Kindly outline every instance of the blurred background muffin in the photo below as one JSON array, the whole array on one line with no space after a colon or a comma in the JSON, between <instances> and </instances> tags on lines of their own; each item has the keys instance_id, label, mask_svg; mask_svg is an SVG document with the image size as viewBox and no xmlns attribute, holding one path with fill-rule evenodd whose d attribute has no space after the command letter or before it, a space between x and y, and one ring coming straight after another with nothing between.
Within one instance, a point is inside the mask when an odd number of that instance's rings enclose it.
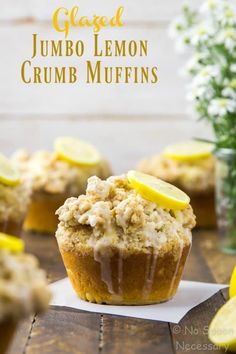
<instances>
[{"instance_id":1,"label":"blurred background muffin","mask_svg":"<svg viewBox=\"0 0 236 354\"><path fill-rule=\"evenodd\" d=\"M110 168L107 162L101 158L97 151L90 145L77 141L79 140L68 138L61 138L55 148L55 152L39 151L33 154L30 154L24 151L18 151L13 155L12 160L24 175L31 177L33 181L32 191L32 198L24 225L24 229L48 233L52 233L56 230L58 219L54 212L61 206L68 197L73 196L77 196L85 191L88 177L96 175L102 178L107 178L110 174Z\"/></svg>"},{"instance_id":2,"label":"blurred background muffin","mask_svg":"<svg viewBox=\"0 0 236 354\"><path fill-rule=\"evenodd\" d=\"M215 159L212 153L212 144L191 141L187 142L171 145L165 148L162 153L143 159L138 165L138 170L145 173L161 178L166 181L172 183L187 193L190 197L192 206L197 219L197 227L216 227L215 198L215 194L214 190L215 186Z\"/></svg>"},{"instance_id":3,"label":"blurred background muffin","mask_svg":"<svg viewBox=\"0 0 236 354\"><path fill-rule=\"evenodd\" d=\"M0 353L2 354L6 352L19 322L26 317L37 312L38 313L47 309L51 296L50 292L47 285L46 275L44 271L39 268L37 259L33 256L23 252L24 245L22 241L13 237L0 233L0 332L1 336L0 345Z\"/></svg>"},{"instance_id":4,"label":"blurred background muffin","mask_svg":"<svg viewBox=\"0 0 236 354\"><path fill-rule=\"evenodd\" d=\"M20 175L7 158L0 154L0 232L3 232L17 236L21 235L22 226L26 215L30 200L31 192L31 183L30 178Z\"/></svg>"}]
</instances>

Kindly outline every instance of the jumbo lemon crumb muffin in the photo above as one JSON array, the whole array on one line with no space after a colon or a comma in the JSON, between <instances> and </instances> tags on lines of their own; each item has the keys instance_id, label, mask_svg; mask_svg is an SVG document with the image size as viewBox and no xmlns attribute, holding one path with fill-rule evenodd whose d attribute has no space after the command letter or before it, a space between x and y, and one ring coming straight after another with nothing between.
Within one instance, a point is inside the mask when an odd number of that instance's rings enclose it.
<instances>
[{"instance_id":1,"label":"jumbo lemon crumb muffin","mask_svg":"<svg viewBox=\"0 0 236 354\"><path fill-rule=\"evenodd\" d=\"M83 299L91 302L113 304L146 304L162 302L170 299L175 295L191 245L191 230L195 224L195 219L191 206L187 206L181 210L172 210L161 206L144 198L133 188L126 175L101 180L97 177L89 177L86 194L75 198L69 198L57 212L60 221L56 234L59 247L68 275L77 294Z\"/></svg>"},{"instance_id":2,"label":"jumbo lemon crumb muffin","mask_svg":"<svg viewBox=\"0 0 236 354\"><path fill-rule=\"evenodd\" d=\"M212 227L216 226L215 199L214 193L215 185L215 157L209 152L204 156L191 154L192 142L186 143L186 156L181 152L179 153L178 149L182 144L173 145L174 154L169 154L165 152L168 151L168 147L163 152L144 159L139 163L137 169L140 171L162 179L177 186L187 193L190 197L192 206L195 214L198 227ZM193 144L200 147L204 144L198 143Z\"/></svg>"},{"instance_id":3,"label":"jumbo lemon crumb muffin","mask_svg":"<svg viewBox=\"0 0 236 354\"><path fill-rule=\"evenodd\" d=\"M6 352L20 320L34 313L44 311L48 307L51 296L44 271L39 268L37 260L34 256L23 253L20 249L16 252L17 241L10 240L11 245L16 244L14 251L2 248L2 233L0 236L0 332L1 336L0 345L0 353L2 354ZM4 243L8 242L4 234Z\"/></svg>"},{"instance_id":4,"label":"jumbo lemon crumb muffin","mask_svg":"<svg viewBox=\"0 0 236 354\"><path fill-rule=\"evenodd\" d=\"M110 169L108 163L102 159L93 165L77 165L65 160L59 158L56 152L41 151L31 154L24 151L19 151L14 154L12 159L17 167L21 170L24 175L28 175L32 177L33 183L32 190L33 188L32 198L24 225L24 229L51 233L55 232L58 223L58 219L55 214L56 210L61 206L68 197L73 196L77 196L84 192L87 184L87 178L93 175L97 175L102 178L107 178L110 174Z\"/></svg>"}]
</instances>

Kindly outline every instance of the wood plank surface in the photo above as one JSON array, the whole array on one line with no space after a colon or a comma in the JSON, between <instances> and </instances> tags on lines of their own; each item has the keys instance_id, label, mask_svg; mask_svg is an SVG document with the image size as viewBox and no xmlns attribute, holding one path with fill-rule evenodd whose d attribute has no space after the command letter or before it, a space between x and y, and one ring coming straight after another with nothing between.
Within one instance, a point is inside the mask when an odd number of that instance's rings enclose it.
<instances>
[{"instance_id":1,"label":"wood plank surface","mask_svg":"<svg viewBox=\"0 0 236 354\"><path fill-rule=\"evenodd\" d=\"M99 344L100 316L99 314L95 314L60 308L51 308L46 314L36 317L32 330L30 339L25 351L26 354L44 354L55 353L62 354L66 353L71 354L84 354L99 353Z\"/></svg>"},{"instance_id":2,"label":"wood plank surface","mask_svg":"<svg viewBox=\"0 0 236 354\"><path fill-rule=\"evenodd\" d=\"M236 263L236 259L235 255L227 255L220 252L217 247L218 242L218 238L215 232L203 232L199 245L205 258L208 265L215 279L219 283L225 284L229 283L230 277L232 273L234 267Z\"/></svg>"},{"instance_id":3,"label":"wood plank surface","mask_svg":"<svg viewBox=\"0 0 236 354\"><path fill-rule=\"evenodd\" d=\"M178 14L182 1L178 0L135 2L124 0L126 26L120 31L102 31L100 39L148 39L150 46L149 56L143 60L109 58L103 62L112 65L158 65L160 78L158 85L110 85L90 86L82 84L75 86L38 85L30 86L22 84L19 76L21 62L31 55L31 33L39 33L42 38L56 38L55 33L50 24L51 15L56 3L44 0L9 0L6 6L1 6L0 21L1 59L0 76L0 151L9 155L21 146L32 151L44 148L51 150L53 139L59 135L67 135L78 136L95 144L110 162L116 175L135 167L141 158L160 151L166 144L195 137L212 137L210 130L205 124L186 119L189 115L185 95L185 79L178 75L185 61L185 57L180 57L175 51L174 44L168 35L168 27L171 20ZM65 308L51 307L47 313L30 318L21 323L12 343L8 354L61 354L65 353L80 354L100 354L205 353L207 348L211 353L221 353L217 348L211 347L207 337L207 329L211 318L228 297L228 290L218 293L189 312L178 325L160 322L91 313ZM236 260L235 256L222 255L217 248L216 230L208 231L203 230L193 232L193 247L185 268L184 279L199 281L227 283ZM54 236L24 233L27 251L38 256L41 265L47 272L50 282L63 278L66 274ZM96 11L111 14L120 3L116 0L110 3L106 0L90 1L80 0L80 7L85 14ZM84 58L91 58L91 33L86 30L72 32L71 38L82 38L89 49ZM83 65L78 58L60 58L60 64L80 65L83 71ZM73 0L62 0L61 5L74 5ZM41 59L36 59L35 64L42 64ZM52 62L45 58L44 66ZM199 0L189 0L194 4L198 4Z\"/></svg>"},{"instance_id":4,"label":"wood plank surface","mask_svg":"<svg viewBox=\"0 0 236 354\"><path fill-rule=\"evenodd\" d=\"M71 309L53 307L45 314L34 318L33 322L27 321L22 324L12 345L10 354L59 353L79 353L83 354L98 353L110 354L127 353L184 353L188 352L195 353L204 353L208 347L214 353L219 353L218 348L213 348L207 338L207 331L210 320L225 300L221 292L220 292L211 298L190 311L178 325L160 322L106 315L95 314ZM24 237L28 250L38 257L43 268L47 270L50 281L63 278L65 274L64 267L58 251L54 236L50 236L26 233ZM208 257L202 250L202 242L216 233L196 230L193 234L193 246L185 268L184 279L211 282L215 282L214 274L208 261ZM229 266L233 260L224 257L225 272L229 275L231 270ZM216 268L221 265L213 264ZM219 253L216 248L214 252ZM227 292L224 293L227 299ZM15 343L19 344L18 349Z\"/></svg>"},{"instance_id":5,"label":"wood plank surface","mask_svg":"<svg viewBox=\"0 0 236 354\"><path fill-rule=\"evenodd\" d=\"M195 353L203 353L209 350L213 353L219 353L219 348L213 347L211 342L208 339L208 328L211 320L219 308L224 304L225 300L222 292L219 292L211 298L193 309L182 319L178 325L170 324L172 334L173 344L176 353L181 354L188 352ZM206 282L215 282L215 280L211 269L208 265L206 255L201 252L200 245L203 239L208 237L208 232L196 231L193 234L193 243L191 253L185 269L185 279Z\"/></svg>"},{"instance_id":6,"label":"wood plank surface","mask_svg":"<svg viewBox=\"0 0 236 354\"><path fill-rule=\"evenodd\" d=\"M138 354L145 354L156 353L154 354L172 353L172 343L168 323L151 321L131 318L124 318L117 316L103 315L103 327L101 352L104 354L116 354L120 353L131 354L135 353Z\"/></svg>"}]
</instances>

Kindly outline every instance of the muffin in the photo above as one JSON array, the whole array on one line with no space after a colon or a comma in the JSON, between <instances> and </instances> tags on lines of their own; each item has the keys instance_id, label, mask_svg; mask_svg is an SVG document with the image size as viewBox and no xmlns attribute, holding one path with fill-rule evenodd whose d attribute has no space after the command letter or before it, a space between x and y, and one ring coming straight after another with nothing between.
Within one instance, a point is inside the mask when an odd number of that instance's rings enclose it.
<instances>
[{"instance_id":1,"label":"muffin","mask_svg":"<svg viewBox=\"0 0 236 354\"><path fill-rule=\"evenodd\" d=\"M166 154L167 149L163 153L152 156L142 160L138 165L137 169L140 171L162 179L177 186L188 194L191 200L191 205L196 216L197 227L216 227L215 196L214 190L215 188L215 157L210 153L205 156L197 158L189 159L189 155L183 156L180 158L170 154Z\"/></svg>"},{"instance_id":2,"label":"muffin","mask_svg":"<svg viewBox=\"0 0 236 354\"><path fill-rule=\"evenodd\" d=\"M26 175L31 176L33 181L31 201L24 225L24 230L29 230L47 233L55 233L58 222L58 219L54 212L61 206L68 197L73 196L77 196L85 192L88 176L96 175L102 178L107 178L110 174L110 169L107 162L102 159L96 164L91 166L80 165L61 159L56 152L39 151L31 155L24 151L19 151L13 156L13 160L16 166Z\"/></svg>"},{"instance_id":3,"label":"muffin","mask_svg":"<svg viewBox=\"0 0 236 354\"><path fill-rule=\"evenodd\" d=\"M96 303L138 305L162 302L171 299L176 293L187 257L191 247L191 230L195 224L195 219L191 206L187 206L181 210L173 210L165 208L144 198L133 188L126 175L115 177L111 177L103 181L96 176L89 178L86 193L76 198L69 198L57 212L60 221L56 234L58 244L68 275L75 290L81 299Z\"/></svg>"},{"instance_id":4,"label":"muffin","mask_svg":"<svg viewBox=\"0 0 236 354\"><path fill-rule=\"evenodd\" d=\"M19 174L14 169L6 158L1 155L0 158L0 219L0 232L3 232L14 235L19 237L21 234L23 222L29 205L31 193L31 181L27 178L21 178ZM2 162L3 162L5 167L4 170L5 172L7 166L8 174L3 179Z\"/></svg>"},{"instance_id":5,"label":"muffin","mask_svg":"<svg viewBox=\"0 0 236 354\"><path fill-rule=\"evenodd\" d=\"M44 272L38 268L38 263L35 257L21 252L17 253L4 249L0 245L0 331L1 335L0 346L0 352L1 354L5 353L14 335L16 329L20 320L34 313L43 311L48 307L49 301L51 296L47 286L46 276Z\"/></svg>"}]
</instances>

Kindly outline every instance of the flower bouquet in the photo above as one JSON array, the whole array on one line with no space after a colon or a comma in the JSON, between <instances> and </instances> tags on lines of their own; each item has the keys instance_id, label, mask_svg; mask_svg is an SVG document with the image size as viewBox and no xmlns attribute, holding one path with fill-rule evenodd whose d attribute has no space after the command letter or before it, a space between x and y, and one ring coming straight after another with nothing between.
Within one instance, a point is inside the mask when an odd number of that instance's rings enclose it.
<instances>
[{"instance_id":1,"label":"flower bouquet","mask_svg":"<svg viewBox=\"0 0 236 354\"><path fill-rule=\"evenodd\" d=\"M185 5L183 6L182 15L174 21L171 27L171 31L176 35L177 47L181 49L187 46L191 48L191 57L186 67L188 73L192 78L191 84L189 89L188 98L193 102L195 111L198 113L200 119L207 120L211 125L215 134L216 172L216 208L218 216L218 222L221 239L221 249L226 252L236 253L236 25L235 4L225 0L209 0L204 2L200 9L196 11Z\"/></svg>"}]
</instances>

